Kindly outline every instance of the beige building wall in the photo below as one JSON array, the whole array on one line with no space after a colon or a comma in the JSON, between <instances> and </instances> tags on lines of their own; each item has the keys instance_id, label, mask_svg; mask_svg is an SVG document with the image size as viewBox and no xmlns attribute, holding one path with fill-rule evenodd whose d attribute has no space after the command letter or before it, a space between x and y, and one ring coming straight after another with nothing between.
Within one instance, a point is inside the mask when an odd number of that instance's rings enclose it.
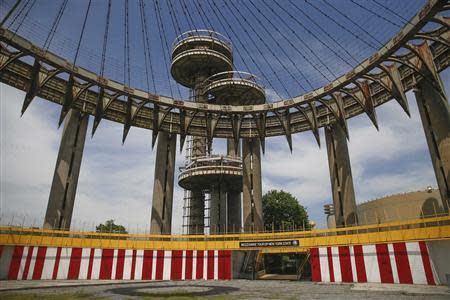
<instances>
[{"instance_id":1,"label":"beige building wall","mask_svg":"<svg viewBox=\"0 0 450 300\"><path fill-rule=\"evenodd\" d=\"M431 190L411 192L393 195L363 203L357 204L357 212L359 224L369 224L389 222L393 221L435 216L443 213L443 209L439 190L435 189L431 189Z\"/></svg>"}]
</instances>

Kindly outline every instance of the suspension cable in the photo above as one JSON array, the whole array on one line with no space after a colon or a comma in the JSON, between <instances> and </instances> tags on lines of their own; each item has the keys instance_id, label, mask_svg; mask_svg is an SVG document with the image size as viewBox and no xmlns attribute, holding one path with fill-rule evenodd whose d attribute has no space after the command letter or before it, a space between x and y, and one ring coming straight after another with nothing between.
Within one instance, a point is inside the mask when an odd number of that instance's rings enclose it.
<instances>
[{"instance_id":1,"label":"suspension cable","mask_svg":"<svg viewBox=\"0 0 450 300\"><path fill-rule=\"evenodd\" d=\"M21 15L25 9L31 1L32 0L27 0L24 4L14 16L13 20L12 21L8 26L8 29L9 27L12 31L12 27Z\"/></svg>"},{"instance_id":2,"label":"suspension cable","mask_svg":"<svg viewBox=\"0 0 450 300\"><path fill-rule=\"evenodd\" d=\"M362 5L358 3L353 0L350 0L350 2L351 2L362 9L381 19L390 24L396 26L400 28L402 27L402 25L392 21L379 14L371 9L367 7L363 6Z\"/></svg>"},{"instance_id":3,"label":"suspension cable","mask_svg":"<svg viewBox=\"0 0 450 300\"><path fill-rule=\"evenodd\" d=\"M100 71L100 75L103 76L104 74L105 65L106 57L107 45L109 33L110 17L111 10L112 0L108 0L108 5L106 19L104 34L103 41L102 53Z\"/></svg>"},{"instance_id":4,"label":"suspension cable","mask_svg":"<svg viewBox=\"0 0 450 300\"><path fill-rule=\"evenodd\" d=\"M128 1L123 1L125 2L125 6L124 17L125 17L124 24L124 29L125 33L124 38L124 84L126 84L130 86L130 61L129 40L129 12Z\"/></svg>"},{"instance_id":5,"label":"suspension cable","mask_svg":"<svg viewBox=\"0 0 450 300\"><path fill-rule=\"evenodd\" d=\"M215 16L224 30L227 35L231 38L231 36L226 28L228 27L242 48L247 54L247 55L258 70L261 75L267 83L270 88L274 91L277 97L281 99L281 98L278 92L274 87L271 82L266 75L255 61L253 57L240 38L240 36L236 33L231 25L227 21L227 26L225 26L222 20L226 20L220 9L218 9L216 4L213 0L212 2L216 9L214 9L211 3L207 0L204 2L207 3L210 10ZM250 71L251 71L246 62L243 56L241 56L244 66ZM240 56L240 51L236 47L236 51Z\"/></svg>"},{"instance_id":6,"label":"suspension cable","mask_svg":"<svg viewBox=\"0 0 450 300\"><path fill-rule=\"evenodd\" d=\"M409 20L405 18L401 15L399 14L395 11L394 10L387 7L378 1L376 0L371 0L379 6L383 8L384 10L389 12L394 15L398 17L404 21L412 25L413 25Z\"/></svg>"},{"instance_id":7,"label":"suspension cable","mask_svg":"<svg viewBox=\"0 0 450 300\"><path fill-rule=\"evenodd\" d=\"M60 7L58 11L58 13L53 23L50 31L44 43L43 48L44 50L48 50L53 39L55 34L66 8L68 1L69 0L64 0Z\"/></svg>"},{"instance_id":8,"label":"suspension cable","mask_svg":"<svg viewBox=\"0 0 450 300\"><path fill-rule=\"evenodd\" d=\"M158 28L159 30L159 35L162 47L164 60L166 67L167 72L166 72L170 90L171 97L173 98L173 91L171 82L168 70L169 70L169 66L166 52L164 49L164 45L166 46L167 54L168 52L169 54L170 50L167 40L168 39L162 38L167 36L165 30L164 24L162 19L161 14L159 3L159 0L155 0L153 5L156 17L157 17ZM181 92L179 87L177 83L176 85L180 97L181 99Z\"/></svg>"},{"instance_id":9,"label":"suspension cable","mask_svg":"<svg viewBox=\"0 0 450 300\"><path fill-rule=\"evenodd\" d=\"M265 60L267 64L285 91L289 98L291 98L291 96L284 81L280 79L273 67L265 57L261 50L257 45L257 44L250 33L238 17L236 16L228 5L225 5L236 20L241 28L242 28L247 35L249 39L256 47L255 47L259 53ZM256 34L256 36L282 68L284 68L293 79L296 80L292 73L286 68L277 55L276 56L268 44L263 40L261 36L253 27L243 16L238 10L237 10L240 15L249 26L252 31ZM233 6L233 2L228 2L231 3Z\"/></svg>"},{"instance_id":10,"label":"suspension cable","mask_svg":"<svg viewBox=\"0 0 450 300\"><path fill-rule=\"evenodd\" d=\"M77 47L73 64L75 65L77 60L81 44L85 30L85 28L87 21L91 5L92 0L89 0L88 6L86 12L82 27L82 28L79 39Z\"/></svg>"},{"instance_id":11,"label":"suspension cable","mask_svg":"<svg viewBox=\"0 0 450 300\"><path fill-rule=\"evenodd\" d=\"M17 0L13 6L8 12L3 19L0 24L0 27L4 25L5 23L14 12L20 4L22 0Z\"/></svg>"},{"instance_id":12,"label":"suspension cable","mask_svg":"<svg viewBox=\"0 0 450 300\"><path fill-rule=\"evenodd\" d=\"M176 36L180 35L182 33L179 25L178 20L175 16L175 14L171 0L166 0L166 4L169 12L172 23Z\"/></svg>"},{"instance_id":13,"label":"suspension cable","mask_svg":"<svg viewBox=\"0 0 450 300\"><path fill-rule=\"evenodd\" d=\"M272 40L276 43L278 47L290 62L300 74L302 78L306 81L311 88L314 88L309 80L303 73L296 63L291 57L290 55L286 53L285 48L280 45L276 39L272 38ZM300 81L294 76L292 74L284 64L283 65L286 70L297 83L299 84L303 91L306 91L306 89ZM262 29L266 32L268 36L272 36L271 34L258 18L254 15L254 16L256 20L259 24ZM261 11L250 1L250 2L253 6L258 12L261 15ZM251 13L251 9L244 3L246 2L242 2L248 11ZM238 11L238 12L241 17L245 19L241 12L240 13L236 6L233 7ZM249 22L245 22L256 32L256 30L251 26ZM293 46L288 39L288 41L295 50L294 44ZM303 56L305 60L306 58L303 54L299 52L302 56ZM283 34L276 29L278 33L280 33L283 37ZM269 23L273 26L275 25L269 21Z\"/></svg>"},{"instance_id":14,"label":"suspension cable","mask_svg":"<svg viewBox=\"0 0 450 300\"><path fill-rule=\"evenodd\" d=\"M186 18L190 28L195 30L196 32L198 31L195 25L195 23L192 17L188 12L188 9L186 4L184 0L180 0L180 4L182 5L182 11L185 17ZM183 8L184 6L184 10Z\"/></svg>"},{"instance_id":15,"label":"suspension cable","mask_svg":"<svg viewBox=\"0 0 450 300\"><path fill-rule=\"evenodd\" d=\"M296 5L292 0L288 0L292 6L293 6L305 17L309 20L323 33L330 39L348 55L354 62L358 63L359 61L356 59L354 57L348 50L331 35L322 26L306 13L305 13L303 9ZM282 6L281 6L276 2L275 2L278 6L290 16L290 18L297 22L299 22L291 13ZM331 47L327 45L330 50L332 49ZM347 60L345 60L347 64L349 64ZM344 60L341 56L340 59Z\"/></svg>"},{"instance_id":16,"label":"suspension cable","mask_svg":"<svg viewBox=\"0 0 450 300\"><path fill-rule=\"evenodd\" d=\"M147 26L147 20L145 12L146 11L145 6L145 2L142 0L139 1L140 5L141 23L142 29L144 48L145 70L146 68L147 89L150 90L150 88L148 66L149 65L152 78L152 81L154 92L157 93L157 89L156 86L151 58L150 52L151 52L150 44L148 35Z\"/></svg>"},{"instance_id":17,"label":"suspension cable","mask_svg":"<svg viewBox=\"0 0 450 300\"><path fill-rule=\"evenodd\" d=\"M384 44L365 29L360 25L351 19L345 14L343 13L333 5L327 1L323 1L326 5L330 7L339 14L349 21L358 28L364 32L370 37L377 42L380 47ZM364 40L359 37L359 35L355 34L351 31L346 28L339 23L334 20L335 19L325 14L328 18L342 28L348 32L371 47L375 49L377 49L377 48L369 44ZM318 10L323 14L324 14L320 9L309 1L308 0L304 0L306 3Z\"/></svg>"},{"instance_id":18,"label":"suspension cable","mask_svg":"<svg viewBox=\"0 0 450 300\"><path fill-rule=\"evenodd\" d=\"M311 62L298 48L294 46L288 37L274 25L274 24L268 17L264 15L258 7L257 8L251 0L250 2L253 7L257 10L259 14L263 16L266 21L286 40L297 53L303 57L308 64L309 64L327 80L332 80L329 78L319 69L313 64ZM307 44L295 31L291 29L294 34L300 41L321 64L321 60L315 53ZM324 66L332 76L337 77L337 75L329 69L327 65ZM305 77L300 70L300 73L305 79L313 90L313 86L309 80ZM278 14L275 14L289 30L290 28L283 20ZM314 36L310 31L306 29L304 25L300 23L310 34ZM270 10L270 7L263 1L263 2ZM265 28L261 22L260 21L261 27ZM279 48L284 51L284 47ZM289 55L288 58L292 61ZM269 36L273 36L270 33ZM294 64L295 66L295 62L291 62ZM245 3L243 4L247 7Z\"/></svg>"}]
</instances>

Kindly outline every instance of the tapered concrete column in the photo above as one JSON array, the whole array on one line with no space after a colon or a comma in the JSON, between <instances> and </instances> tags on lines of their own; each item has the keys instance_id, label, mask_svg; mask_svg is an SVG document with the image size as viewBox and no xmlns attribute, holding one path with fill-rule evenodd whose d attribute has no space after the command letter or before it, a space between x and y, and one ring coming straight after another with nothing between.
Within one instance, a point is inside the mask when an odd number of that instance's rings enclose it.
<instances>
[{"instance_id":1,"label":"tapered concrete column","mask_svg":"<svg viewBox=\"0 0 450 300\"><path fill-rule=\"evenodd\" d=\"M44 228L65 229L70 229L70 227L76 192L79 174L83 153L89 117L87 114L82 114L78 109L71 109L66 116L57 160L54 174L47 208L44 223Z\"/></svg>"},{"instance_id":2,"label":"tapered concrete column","mask_svg":"<svg viewBox=\"0 0 450 300\"><path fill-rule=\"evenodd\" d=\"M227 212L228 220L227 232L241 232L242 223L241 219L242 215L241 191L238 189L233 189L233 187L228 187L227 194L227 202L228 214ZM237 148L237 153L234 143L234 139L227 139L227 155L235 157L241 157L240 150L240 144Z\"/></svg>"},{"instance_id":3,"label":"tapered concrete column","mask_svg":"<svg viewBox=\"0 0 450 300\"><path fill-rule=\"evenodd\" d=\"M355 196L352 177L350 160L345 132L337 123L325 127L325 133L331 182L336 227L349 226L357 224L356 205Z\"/></svg>"},{"instance_id":4,"label":"tapered concrete column","mask_svg":"<svg viewBox=\"0 0 450 300\"><path fill-rule=\"evenodd\" d=\"M166 132L160 132L158 138L157 153L156 153L154 182L152 208L151 219L151 226L150 230L152 234L170 234L171 231L173 196L175 163L176 149L176 135L173 135Z\"/></svg>"},{"instance_id":5,"label":"tapered concrete column","mask_svg":"<svg viewBox=\"0 0 450 300\"><path fill-rule=\"evenodd\" d=\"M222 184L212 185L211 192L211 196L210 219L210 232L211 234L227 232L227 206L226 187Z\"/></svg>"},{"instance_id":6,"label":"tapered concrete column","mask_svg":"<svg viewBox=\"0 0 450 300\"><path fill-rule=\"evenodd\" d=\"M416 90L414 91L426 138L440 193L442 200L443 208L445 212L449 212L450 202L450 110L448 100L441 96L428 81L422 80L418 85Z\"/></svg>"},{"instance_id":7,"label":"tapered concrete column","mask_svg":"<svg viewBox=\"0 0 450 300\"><path fill-rule=\"evenodd\" d=\"M263 225L262 202L262 193L261 170L260 143L258 139L243 139L242 151L243 159L243 214L244 232L261 231L264 229Z\"/></svg>"}]
</instances>

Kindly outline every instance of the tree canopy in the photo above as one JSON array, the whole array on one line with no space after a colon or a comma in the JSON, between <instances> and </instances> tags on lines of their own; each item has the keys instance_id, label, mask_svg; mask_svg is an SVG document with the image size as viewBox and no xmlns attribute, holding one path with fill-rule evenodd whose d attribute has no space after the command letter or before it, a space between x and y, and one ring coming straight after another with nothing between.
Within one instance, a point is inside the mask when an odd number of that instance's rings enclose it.
<instances>
[{"instance_id":1,"label":"tree canopy","mask_svg":"<svg viewBox=\"0 0 450 300\"><path fill-rule=\"evenodd\" d=\"M114 223L114 220L111 219L106 221L105 224L100 224L97 226L96 227L96 232L117 233L121 233L125 234L128 233L125 227L121 225L117 224Z\"/></svg>"},{"instance_id":2,"label":"tree canopy","mask_svg":"<svg viewBox=\"0 0 450 300\"><path fill-rule=\"evenodd\" d=\"M308 229L310 226L307 211L302 205L300 205L296 197L289 193L282 190L271 190L264 195L262 199L264 220L266 230L290 230L304 228Z\"/></svg>"}]
</instances>

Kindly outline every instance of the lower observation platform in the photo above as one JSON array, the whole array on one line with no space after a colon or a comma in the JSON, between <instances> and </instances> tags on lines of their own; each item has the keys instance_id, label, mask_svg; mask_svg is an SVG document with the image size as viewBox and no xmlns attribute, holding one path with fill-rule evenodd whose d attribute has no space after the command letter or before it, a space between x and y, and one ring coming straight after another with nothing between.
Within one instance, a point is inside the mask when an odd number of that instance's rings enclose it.
<instances>
[{"instance_id":1,"label":"lower observation platform","mask_svg":"<svg viewBox=\"0 0 450 300\"><path fill-rule=\"evenodd\" d=\"M219 183L226 185L230 190L242 191L242 161L240 158L220 155L213 155L209 156L195 158L192 162L182 169L178 179L179 179L179 185L183 188L189 190L197 188L208 188L213 184Z\"/></svg>"}]
</instances>

